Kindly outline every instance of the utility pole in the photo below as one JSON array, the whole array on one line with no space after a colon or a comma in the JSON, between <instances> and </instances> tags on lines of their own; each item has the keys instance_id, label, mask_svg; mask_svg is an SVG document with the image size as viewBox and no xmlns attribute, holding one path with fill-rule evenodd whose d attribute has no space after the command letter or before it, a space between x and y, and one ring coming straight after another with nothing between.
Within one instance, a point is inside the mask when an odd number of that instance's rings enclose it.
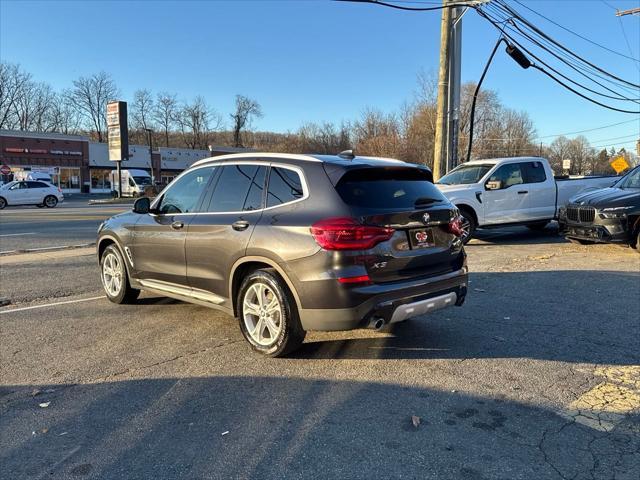
<instances>
[{"instance_id":1,"label":"utility pole","mask_svg":"<svg viewBox=\"0 0 640 480\"><path fill-rule=\"evenodd\" d=\"M449 84L450 60L451 23L451 8L445 8L449 0L443 0L443 5L441 23L440 56L438 82L438 89L435 138L434 151L433 174L434 180L438 180L446 171L446 160L448 144L447 137L447 123Z\"/></svg>"},{"instance_id":2,"label":"utility pole","mask_svg":"<svg viewBox=\"0 0 640 480\"><path fill-rule=\"evenodd\" d=\"M447 172L458 165L459 117L460 109L461 67L462 43L462 18L467 8L459 7L452 8L452 23L450 45L449 70L449 77L448 100L447 99L448 111L447 148Z\"/></svg>"}]
</instances>

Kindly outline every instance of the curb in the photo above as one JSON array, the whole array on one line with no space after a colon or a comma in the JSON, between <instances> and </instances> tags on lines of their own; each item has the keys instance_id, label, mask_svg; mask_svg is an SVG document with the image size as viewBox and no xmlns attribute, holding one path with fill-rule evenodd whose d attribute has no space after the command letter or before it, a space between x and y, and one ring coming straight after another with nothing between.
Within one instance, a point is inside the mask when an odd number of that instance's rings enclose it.
<instances>
[{"instance_id":1,"label":"curb","mask_svg":"<svg viewBox=\"0 0 640 480\"><path fill-rule=\"evenodd\" d=\"M0 252L0 257L17 255L33 253L41 253L58 251L63 250L68 250L82 248L94 247L96 245L95 241L90 243L74 245L60 246L48 247L32 249L22 249L10 251Z\"/></svg>"}]
</instances>

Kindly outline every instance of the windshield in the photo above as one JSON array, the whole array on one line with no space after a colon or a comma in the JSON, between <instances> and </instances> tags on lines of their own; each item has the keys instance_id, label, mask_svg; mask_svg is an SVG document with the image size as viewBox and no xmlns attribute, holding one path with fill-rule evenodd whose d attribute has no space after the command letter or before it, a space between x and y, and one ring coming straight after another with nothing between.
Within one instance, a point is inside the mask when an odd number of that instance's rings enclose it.
<instances>
[{"instance_id":1,"label":"windshield","mask_svg":"<svg viewBox=\"0 0 640 480\"><path fill-rule=\"evenodd\" d=\"M637 167L619 180L615 186L622 189L629 188L640 188L640 167Z\"/></svg>"},{"instance_id":2,"label":"windshield","mask_svg":"<svg viewBox=\"0 0 640 480\"><path fill-rule=\"evenodd\" d=\"M151 179L150 177L142 176L134 176L133 178L137 185L143 186L146 185L151 185Z\"/></svg>"},{"instance_id":3,"label":"windshield","mask_svg":"<svg viewBox=\"0 0 640 480\"><path fill-rule=\"evenodd\" d=\"M457 167L446 175L441 178L437 183L447 185L467 184L478 183L483 176L494 166L490 164L477 164L473 165L462 165Z\"/></svg>"}]
</instances>

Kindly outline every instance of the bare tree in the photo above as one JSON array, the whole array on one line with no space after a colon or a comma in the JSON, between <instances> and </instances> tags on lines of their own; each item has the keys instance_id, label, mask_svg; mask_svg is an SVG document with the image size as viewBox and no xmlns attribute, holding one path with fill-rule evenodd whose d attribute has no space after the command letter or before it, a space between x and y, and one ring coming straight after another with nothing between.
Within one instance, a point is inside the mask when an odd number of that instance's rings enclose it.
<instances>
[{"instance_id":1,"label":"bare tree","mask_svg":"<svg viewBox=\"0 0 640 480\"><path fill-rule=\"evenodd\" d=\"M234 113L229 115L233 122L234 144L237 148L242 146L242 139L241 135L243 129L250 125L253 118L261 118L263 114L262 113L261 107L258 102L243 95L236 95L235 103L236 109Z\"/></svg>"},{"instance_id":2,"label":"bare tree","mask_svg":"<svg viewBox=\"0 0 640 480\"><path fill-rule=\"evenodd\" d=\"M169 148L169 142L170 132L176 124L176 119L178 112L178 103L175 95L164 92L160 92L157 96L154 108L153 109L153 117L158 126L163 130L165 139L165 146Z\"/></svg>"},{"instance_id":3,"label":"bare tree","mask_svg":"<svg viewBox=\"0 0 640 480\"><path fill-rule=\"evenodd\" d=\"M135 90L131 111L133 123L133 127L143 130L153 127L153 119L152 114L154 110L154 104L152 94L146 89Z\"/></svg>"},{"instance_id":4,"label":"bare tree","mask_svg":"<svg viewBox=\"0 0 640 480\"><path fill-rule=\"evenodd\" d=\"M191 103L185 103L180 110L176 118L182 134L183 140L188 147L194 149L206 149L209 143L210 131L220 129L222 121L220 116L208 106L204 98L198 95Z\"/></svg>"},{"instance_id":5,"label":"bare tree","mask_svg":"<svg viewBox=\"0 0 640 480\"><path fill-rule=\"evenodd\" d=\"M20 94L14 103L16 126L19 130L26 131L36 131L43 132L52 130L51 119L51 115L55 102L55 94L49 84L28 81L24 85L22 94Z\"/></svg>"},{"instance_id":6,"label":"bare tree","mask_svg":"<svg viewBox=\"0 0 640 480\"><path fill-rule=\"evenodd\" d=\"M86 122L89 129L95 133L99 142L103 142L106 125L106 107L108 102L117 98L119 92L115 83L110 75L103 71L88 77L81 77L73 81L73 87L69 92L68 100L71 104L80 114Z\"/></svg>"},{"instance_id":7,"label":"bare tree","mask_svg":"<svg viewBox=\"0 0 640 480\"><path fill-rule=\"evenodd\" d=\"M50 113L51 132L53 131L65 134L77 134L81 121L78 113L68 101L69 93L64 91L60 94L55 95L54 101Z\"/></svg>"},{"instance_id":8,"label":"bare tree","mask_svg":"<svg viewBox=\"0 0 640 480\"><path fill-rule=\"evenodd\" d=\"M25 94L25 88L31 81L31 75L23 71L18 64L14 64L3 62L0 63L0 128L16 128L17 124L15 113L16 103L24 98Z\"/></svg>"}]
</instances>

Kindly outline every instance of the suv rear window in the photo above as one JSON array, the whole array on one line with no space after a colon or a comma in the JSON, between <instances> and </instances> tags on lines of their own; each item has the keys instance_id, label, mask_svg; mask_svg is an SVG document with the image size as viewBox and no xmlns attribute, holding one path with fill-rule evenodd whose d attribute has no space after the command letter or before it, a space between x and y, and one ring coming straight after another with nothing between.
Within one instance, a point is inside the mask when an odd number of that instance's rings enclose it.
<instances>
[{"instance_id":1,"label":"suv rear window","mask_svg":"<svg viewBox=\"0 0 640 480\"><path fill-rule=\"evenodd\" d=\"M335 188L344 202L351 206L375 209L413 209L418 205L446 202L446 198L431 181L432 177L431 172L417 168L395 167L388 167L384 168L367 168L349 171L340 180Z\"/></svg>"}]
</instances>

